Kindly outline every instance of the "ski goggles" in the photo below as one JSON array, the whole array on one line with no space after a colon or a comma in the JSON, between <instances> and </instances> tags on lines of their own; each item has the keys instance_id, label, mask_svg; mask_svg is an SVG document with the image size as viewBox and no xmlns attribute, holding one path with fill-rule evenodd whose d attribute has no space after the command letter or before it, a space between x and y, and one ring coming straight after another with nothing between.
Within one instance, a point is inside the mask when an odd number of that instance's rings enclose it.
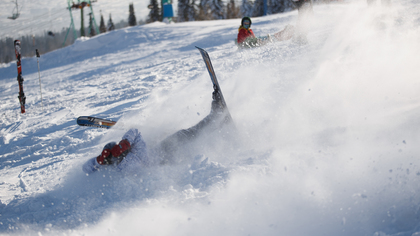
<instances>
[{"instance_id":1,"label":"ski goggles","mask_svg":"<svg viewBox=\"0 0 420 236\"><path fill-rule=\"evenodd\" d=\"M246 20L243 22L243 26L246 28L249 28L250 26L250 21Z\"/></svg>"}]
</instances>

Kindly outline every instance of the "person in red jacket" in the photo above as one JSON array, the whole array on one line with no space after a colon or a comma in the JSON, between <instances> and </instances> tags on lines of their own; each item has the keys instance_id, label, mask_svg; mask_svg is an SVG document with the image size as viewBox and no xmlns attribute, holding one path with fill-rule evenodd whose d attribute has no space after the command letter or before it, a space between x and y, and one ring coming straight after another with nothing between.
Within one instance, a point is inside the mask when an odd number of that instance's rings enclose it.
<instances>
[{"instance_id":1,"label":"person in red jacket","mask_svg":"<svg viewBox=\"0 0 420 236\"><path fill-rule=\"evenodd\" d=\"M87 175L108 167L112 167L119 171L136 173L143 168L159 165L174 164L180 161L175 156L198 137L206 133L216 131L219 133L232 124L225 119L227 112L222 105L221 97L216 88L212 94L212 99L210 114L208 115L195 125L189 128L180 130L166 138L157 145L148 146L144 140L139 130L134 128L129 129L123 136L119 143L113 142L106 144L102 150L100 155L89 159L82 168Z\"/></svg>"},{"instance_id":2,"label":"person in red jacket","mask_svg":"<svg viewBox=\"0 0 420 236\"><path fill-rule=\"evenodd\" d=\"M242 44L248 38L256 38L252 30L253 29L250 29L252 23L250 18L248 17L243 17L241 23L241 24L238 30L238 35L237 40L238 44Z\"/></svg>"},{"instance_id":3,"label":"person in red jacket","mask_svg":"<svg viewBox=\"0 0 420 236\"><path fill-rule=\"evenodd\" d=\"M237 42L240 47L252 47L265 45L266 43L271 42L273 38L269 35L265 37L261 37L259 38L255 36L251 28L250 28L252 23L251 19L248 17L243 17L238 32ZM293 37L294 31L294 27L290 25L288 25L285 29L281 31L274 34L273 35L275 40L280 41L287 40Z\"/></svg>"}]
</instances>

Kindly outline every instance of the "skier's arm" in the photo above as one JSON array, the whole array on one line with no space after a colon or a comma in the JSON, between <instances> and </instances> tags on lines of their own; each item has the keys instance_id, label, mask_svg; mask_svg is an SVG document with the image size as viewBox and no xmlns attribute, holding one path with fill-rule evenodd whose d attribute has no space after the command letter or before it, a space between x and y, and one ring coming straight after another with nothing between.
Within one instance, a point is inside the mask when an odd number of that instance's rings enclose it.
<instances>
[{"instance_id":1,"label":"skier's arm","mask_svg":"<svg viewBox=\"0 0 420 236\"><path fill-rule=\"evenodd\" d=\"M150 166L150 161L147 152L146 144L143 139L140 132L136 129L131 129L123 136L123 140L127 140L131 144L131 148L129 152L118 165L119 170L127 170L132 169L139 170L139 168Z\"/></svg>"},{"instance_id":2,"label":"skier's arm","mask_svg":"<svg viewBox=\"0 0 420 236\"><path fill-rule=\"evenodd\" d=\"M130 142L126 139L124 139L120 141L119 144L115 145L111 150L111 153L113 157L119 157L123 154L125 154L130 151L131 147L131 146Z\"/></svg>"},{"instance_id":3,"label":"skier's arm","mask_svg":"<svg viewBox=\"0 0 420 236\"><path fill-rule=\"evenodd\" d=\"M123 158L131 149L131 145L134 141L139 132L135 129L130 129L123 137L123 139L117 144L110 149L104 149L100 155L96 158L96 165L94 166L103 165L107 165L112 164L112 157L119 158ZM130 142L129 140L131 140L131 143Z\"/></svg>"},{"instance_id":4,"label":"skier's arm","mask_svg":"<svg viewBox=\"0 0 420 236\"><path fill-rule=\"evenodd\" d=\"M137 130L139 129L132 128L126 132L123 136L122 139L125 140L123 139L127 140L132 146L135 142L136 138L138 138L140 136L141 136L139 131Z\"/></svg>"}]
</instances>

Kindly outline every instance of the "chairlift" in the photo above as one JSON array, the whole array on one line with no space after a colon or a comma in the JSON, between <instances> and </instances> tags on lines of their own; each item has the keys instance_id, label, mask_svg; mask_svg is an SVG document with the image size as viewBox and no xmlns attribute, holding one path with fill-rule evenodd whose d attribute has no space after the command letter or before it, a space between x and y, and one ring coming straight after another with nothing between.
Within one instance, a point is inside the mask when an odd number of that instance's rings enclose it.
<instances>
[{"instance_id":1,"label":"chairlift","mask_svg":"<svg viewBox=\"0 0 420 236\"><path fill-rule=\"evenodd\" d=\"M18 13L13 13L13 15L8 17L8 19L14 20L18 18L20 14Z\"/></svg>"},{"instance_id":2,"label":"chairlift","mask_svg":"<svg viewBox=\"0 0 420 236\"><path fill-rule=\"evenodd\" d=\"M73 1L71 6L67 9L71 8L69 9L81 9L85 7L90 7L92 2L97 2L97 0L85 1L87 0L82 0L81 2L79 1L78 3L74 3L74 1Z\"/></svg>"},{"instance_id":3,"label":"chairlift","mask_svg":"<svg viewBox=\"0 0 420 236\"><path fill-rule=\"evenodd\" d=\"M51 16L51 8L49 11L50 28L50 29L54 28L53 27ZM47 31L49 32L47 32L48 36L55 37L55 35L52 30Z\"/></svg>"},{"instance_id":4,"label":"chairlift","mask_svg":"<svg viewBox=\"0 0 420 236\"><path fill-rule=\"evenodd\" d=\"M15 4L15 8L13 10L13 15L8 17L8 19L14 20L18 18L20 14L19 11L19 9L18 0L15 0L14 2Z\"/></svg>"}]
</instances>

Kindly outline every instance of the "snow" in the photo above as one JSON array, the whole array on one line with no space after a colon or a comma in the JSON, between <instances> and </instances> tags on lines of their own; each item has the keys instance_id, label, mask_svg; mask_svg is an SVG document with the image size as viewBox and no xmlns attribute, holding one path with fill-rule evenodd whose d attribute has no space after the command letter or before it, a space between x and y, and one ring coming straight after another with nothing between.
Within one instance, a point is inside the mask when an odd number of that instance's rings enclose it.
<instances>
[{"instance_id":1,"label":"snow","mask_svg":"<svg viewBox=\"0 0 420 236\"><path fill-rule=\"evenodd\" d=\"M43 107L41 103L37 58L24 58L22 62L25 92L27 99L26 114L20 114L15 62L0 66L1 115L0 132L0 234L11 235L326 235L412 236L420 234L419 155L420 85L419 81L420 47L419 3L411 0L393 1L392 7L367 7L364 1L315 6L313 19L308 28L308 44L300 45L292 40L248 50L237 50L233 41L237 33L238 19L172 24L157 23L118 30L90 38L79 39L74 45L43 55L40 59ZM153 145L180 129L191 127L209 113L211 98L211 81L196 45L208 51L238 132L234 140L219 142L215 133L199 138L187 152L178 156L183 162L173 165L144 168L134 175L118 172L111 168L87 176L81 170L83 163L98 154L107 142L119 140L128 128L134 127L140 130L148 145ZM258 35L273 33L297 22L297 11L253 19L253 30ZM76 117L88 115L118 120L117 125L109 130L76 126Z\"/></svg>"}]
</instances>

